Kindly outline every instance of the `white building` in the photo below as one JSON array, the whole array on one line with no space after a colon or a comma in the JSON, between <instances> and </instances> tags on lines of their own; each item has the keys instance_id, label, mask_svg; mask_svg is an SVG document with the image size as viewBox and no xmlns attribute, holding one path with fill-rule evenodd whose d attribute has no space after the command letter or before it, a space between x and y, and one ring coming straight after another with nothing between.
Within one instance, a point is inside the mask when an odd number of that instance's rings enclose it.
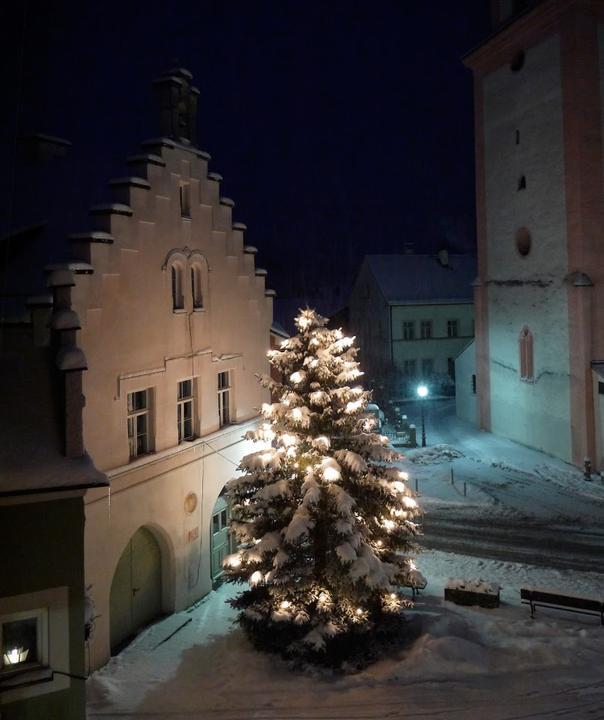
<instances>
[{"instance_id":1,"label":"white building","mask_svg":"<svg viewBox=\"0 0 604 720\"><path fill-rule=\"evenodd\" d=\"M363 369L370 375L377 376L393 367L409 378L428 378L436 373L454 378L455 370L455 358L474 335L473 293L472 285L476 272L475 258L462 255L450 255L444 250L437 255L404 254L398 255L368 255L364 259L350 296L350 330L357 336Z\"/></svg>"},{"instance_id":2,"label":"white building","mask_svg":"<svg viewBox=\"0 0 604 720\"><path fill-rule=\"evenodd\" d=\"M86 577L98 616L89 648L90 666L96 669L154 617L187 607L210 590L220 574L223 555L229 552L228 506L220 494L242 456L253 448L242 436L254 425L262 402L270 399L255 375L268 372L267 359L274 293L264 288L266 271L255 267L255 248L244 245L245 225L233 221L233 201L220 195L220 175L209 171L210 156L195 146L195 113L198 93L186 69L169 72L154 83L161 109L161 137L143 144L143 151L128 158L128 172L110 182L111 201L91 208L91 228L72 235L73 261L50 268L49 283L55 291L52 326L68 333L81 351L83 419L83 442L94 463L110 479L110 489L90 490L86 496Z\"/></svg>"}]
</instances>

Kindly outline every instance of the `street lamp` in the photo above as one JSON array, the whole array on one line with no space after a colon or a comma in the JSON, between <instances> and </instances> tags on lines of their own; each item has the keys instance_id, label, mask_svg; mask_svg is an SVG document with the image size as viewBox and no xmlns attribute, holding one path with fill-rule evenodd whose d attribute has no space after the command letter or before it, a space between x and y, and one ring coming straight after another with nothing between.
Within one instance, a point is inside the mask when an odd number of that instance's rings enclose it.
<instances>
[{"instance_id":1,"label":"street lamp","mask_svg":"<svg viewBox=\"0 0 604 720\"><path fill-rule=\"evenodd\" d=\"M425 418L424 413L424 401L427 396L429 392L427 386L421 383L416 390L418 396L420 400L421 420L422 439L421 446L426 448Z\"/></svg>"}]
</instances>

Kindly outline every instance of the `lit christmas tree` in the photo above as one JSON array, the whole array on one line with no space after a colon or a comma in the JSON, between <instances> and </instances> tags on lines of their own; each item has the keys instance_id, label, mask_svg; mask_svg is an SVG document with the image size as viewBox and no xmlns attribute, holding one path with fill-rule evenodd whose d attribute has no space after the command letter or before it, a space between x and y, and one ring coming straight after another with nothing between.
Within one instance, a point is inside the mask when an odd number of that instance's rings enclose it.
<instances>
[{"instance_id":1,"label":"lit christmas tree","mask_svg":"<svg viewBox=\"0 0 604 720\"><path fill-rule=\"evenodd\" d=\"M269 360L282 376L281 384L265 378L278 400L262 407L264 422L250 437L271 446L244 457L239 468L243 473L227 485L232 514L231 529L240 545L238 551L224 560L227 580L250 585L231 604L240 611L238 620L258 647L278 651L287 657L334 664L370 656L382 637L392 638L405 626L401 610L411 604L399 591L421 578L408 554L417 550L413 540L418 533L418 506L406 483L407 475L390 464L400 457L389 448L387 438L373 432L377 420L365 412L369 394L357 385L351 386L362 374L355 359L354 338L344 337L341 331L326 329L326 319L307 308L295 319L299 334L282 342L281 349L269 351Z\"/></svg>"}]
</instances>

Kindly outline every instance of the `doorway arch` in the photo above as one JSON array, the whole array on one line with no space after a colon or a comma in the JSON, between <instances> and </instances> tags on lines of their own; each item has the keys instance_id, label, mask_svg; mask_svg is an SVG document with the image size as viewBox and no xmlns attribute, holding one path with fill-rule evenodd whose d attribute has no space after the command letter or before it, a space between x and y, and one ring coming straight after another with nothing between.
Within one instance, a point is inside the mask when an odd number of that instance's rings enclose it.
<instances>
[{"instance_id":1,"label":"doorway arch","mask_svg":"<svg viewBox=\"0 0 604 720\"><path fill-rule=\"evenodd\" d=\"M137 634L145 627L162 614L162 556L160 546L153 533L147 527L140 527L129 540L121 555L115 570L110 590L110 642L112 655L117 653Z\"/></svg>"}]
</instances>

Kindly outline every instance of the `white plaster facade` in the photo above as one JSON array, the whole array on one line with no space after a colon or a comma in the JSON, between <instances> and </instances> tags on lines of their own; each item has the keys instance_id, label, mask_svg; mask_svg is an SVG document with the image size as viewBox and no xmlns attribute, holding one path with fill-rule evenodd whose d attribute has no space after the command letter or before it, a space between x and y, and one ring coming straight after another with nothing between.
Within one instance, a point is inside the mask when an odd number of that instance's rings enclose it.
<instances>
[{"instance_id":1,"label":"white plaster facade","mask_svg":"<svg viewBox=\"0 0 604 720\"><path fill-rule=\"evenodd\" d=\"M92 272L76 274L70 302L81 326L77 345L85 352L88 368L83 377L84 410L83 417L84 445L98 468L109 475L110 490L94 490L86 494L86 577L98 615L94 634L89 644L91 669L105 664L111 653L111 590L119 559L139 528L149 529L159 546L161 557L161 608L165 613L185 608L210 590L211 512L223 487L252 443L242 437L255 423L261 404L269 399L255 375L268 373L267 353L272 316L272 291L265 289L265 271L254 267L255 248L244 246L245 225L232 222L233 202L220 196L220 176L208 171L209 155L195 148L187 139L171 137L144 143L144 153L128 158L129 176L110 182L114 203L92 208L94 230L72 236L75 259L90 265ZM128 427L128 395L148 389L147 439L141 440L141 455L132 458ZM178 384L191 379L193 400L193 438L179 442L177 411ZM230 415L220 428L218 374L228 372ZM185 93L193 91L187 71L177 71L165 80Z\"/></svg>"}]
</instances>

